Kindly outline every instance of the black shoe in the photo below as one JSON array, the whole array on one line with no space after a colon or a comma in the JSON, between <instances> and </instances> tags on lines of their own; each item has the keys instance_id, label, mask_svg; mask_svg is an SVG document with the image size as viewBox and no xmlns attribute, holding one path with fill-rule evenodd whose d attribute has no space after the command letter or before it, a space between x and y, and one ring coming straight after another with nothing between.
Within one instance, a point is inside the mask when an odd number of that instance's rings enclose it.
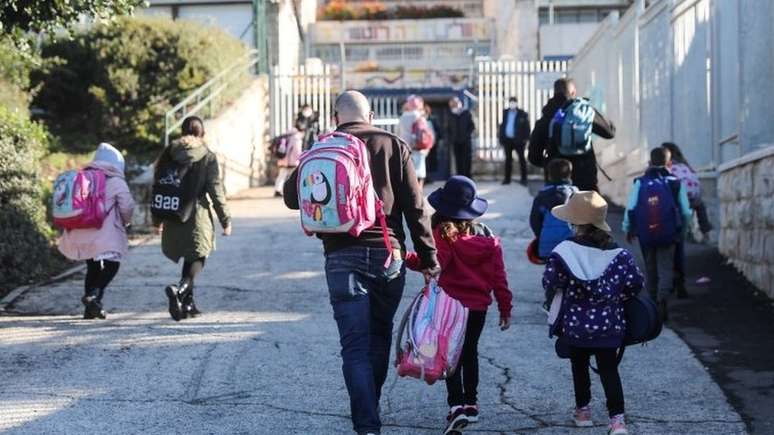
<instances>
[{"instance_id":1,"label":"black shoe","mask_svg":"<svg viewBox=\"0 0 774 435\"><path fill-rule=\"evenodd\" d=\"M661 316L662 322L667 322L668 320L668 308L666 300L662 299L659 303L658 308L660 316Z\"/></svg>"},{"instance_id":2,"label":"black shoe","mask_svg":"<svg viewBox=\"0 0 774 435\"><path fill-rule=\"evenodd\" d=\"M183 310L186 316L192 318L200 316L202 313L198 309L193 299L193 295L189 293L186 297L184 297L182 302L183 306Z\"/></svg>"},{"instance_id":3,"label":"black shoe","mask_svg":"<svg viewBox=\"0 0 774 435\"><path fill-rule=\"evenodd\" d=\"M527 186L528 185L528 181L525 179L524 179L520 181L520 184L524 186Z\"/></svg>"},{"instance_id":4,"label":"black shoe","mask_svg":"<svg viewBox=\"0 0 774 435\"><path fill-rule=\"evenodd\" d=\"M283 194L279 192L275 192L274 195L275 198L282 197L283 197Z\"/></svg>"},{"instance_id":5,"label":"black shoe","mask_svg":"<svg viewBox=\"0 0 774 435\"><path fill-rule=\"evenodd\" d=\"M169 300L169 312L173 320L179 321L185 318L185 313L181 302L179 296L179 291L178 286L174 285L170 285L166 287L165 292Z\"/></svg>"},{"instance_id":6,"label":"black shoe","mask_svg":"<svg viewBox=\"0 0 774 435\"><path fill-rule=\"evenodd\" d=\"M106 314L102 307L99 296L101 292L97 289L93 289L88 291L87 291L81 300L85 308L83 318L89 320L97 318L104 319L106 318Z\"/></svg>"},{"instance_id":7,"label":"black shoe","mask_svg":"<svg viewBox=\"0 0 774 435\"><path fill-rule=\"evenodd\" d=\"M508 185L511 184L511 181L509 180L505 180L500 184L504 185Z\"/></svg>"},{"instance_id":8,"label":"black shoe","mask_svg":"<svg viewBox=\"0 0 774 435\"><path fill-rule=\"evenodd\" d=\"M451 408L455 410L449 412L447 416L447 421L448 423L443 435L454 435L461 434L463 429L469 424L469 420L466 414L465 410L463 406Z\"/></svg>"}]
</instances>

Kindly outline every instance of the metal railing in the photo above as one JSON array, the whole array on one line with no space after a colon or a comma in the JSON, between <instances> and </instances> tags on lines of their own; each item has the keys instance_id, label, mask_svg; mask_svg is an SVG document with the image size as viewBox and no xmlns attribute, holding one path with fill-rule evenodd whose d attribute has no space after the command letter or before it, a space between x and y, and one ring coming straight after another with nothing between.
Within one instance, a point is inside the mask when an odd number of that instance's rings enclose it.
<instances>
[{"instance_id":1,"label":"metal railing","mask_svg":"<svg viewBox=\"0 0 774 435\"><path fill-rule=\"evenodd\" d=\"M194 91L166 113L165 118L164 146L168 146L170 137L182 124L186 117L200 114L203 108L208 107L208 118L214 115L214 103L221 94L238 80L241 75L247 73L251 74L259 60L257 50L251 50L236 62L220 72L214 77Z\"/></svg>"}]
</instances>

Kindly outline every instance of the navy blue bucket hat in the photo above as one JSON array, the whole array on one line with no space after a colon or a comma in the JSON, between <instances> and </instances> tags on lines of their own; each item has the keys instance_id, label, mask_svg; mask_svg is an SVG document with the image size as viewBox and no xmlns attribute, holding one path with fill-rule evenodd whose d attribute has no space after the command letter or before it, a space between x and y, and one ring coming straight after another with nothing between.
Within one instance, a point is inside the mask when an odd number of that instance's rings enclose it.
<instances>
[{"instance_id":1,"label":"navy blue bucket hat","mask_svg":"<svg viewBox=\"0 0 774 435\"><path fill-rule=\"evenodd\" d=\"M469 178L464 176L454 176L449 178L443 187L436 190L428 196L428 200L430 204L436 211L442 215L453 219L470 220L480 217L485 213L488 207L488 203L486 199L477 196L477 191L475 182Z\"/></svg>"}]
</instances>

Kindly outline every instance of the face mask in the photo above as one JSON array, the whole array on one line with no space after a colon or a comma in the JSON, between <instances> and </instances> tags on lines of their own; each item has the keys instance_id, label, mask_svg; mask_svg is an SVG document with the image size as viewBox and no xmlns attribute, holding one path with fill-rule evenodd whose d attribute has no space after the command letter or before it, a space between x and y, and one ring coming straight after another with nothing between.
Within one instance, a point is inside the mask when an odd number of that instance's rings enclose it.
<instances>
[{"instance_id":1,"label":"face mask","mask_svg":"<svg viewBox=\"0 0 774 435\"><path fill-rule=\"evenodd\" d=\"M457 107L455 107L451 109L452 113L457 114L461 113L462 109L463 108Z\"/></svg>"}]
</instances>

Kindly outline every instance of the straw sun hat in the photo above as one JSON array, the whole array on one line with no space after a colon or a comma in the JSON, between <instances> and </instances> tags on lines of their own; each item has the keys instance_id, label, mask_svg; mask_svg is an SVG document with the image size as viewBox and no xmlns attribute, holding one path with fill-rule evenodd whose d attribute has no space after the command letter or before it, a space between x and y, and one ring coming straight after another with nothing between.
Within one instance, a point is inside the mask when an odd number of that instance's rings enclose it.
<instances>
[{"instance_id":1,"label":"straw sun hat","mask_svg":"<svg viewBox=\"0 0 774 435\"><path fill-rule=\"evenodd\" d=\"M589 224L607 232L612 231L606 221L606 217L608 205L604 198L595 191L581 191L572 195L565 205L556 206L550 212L559 219L575 225L585 225Z\"/></svg>"}]
</instances>

